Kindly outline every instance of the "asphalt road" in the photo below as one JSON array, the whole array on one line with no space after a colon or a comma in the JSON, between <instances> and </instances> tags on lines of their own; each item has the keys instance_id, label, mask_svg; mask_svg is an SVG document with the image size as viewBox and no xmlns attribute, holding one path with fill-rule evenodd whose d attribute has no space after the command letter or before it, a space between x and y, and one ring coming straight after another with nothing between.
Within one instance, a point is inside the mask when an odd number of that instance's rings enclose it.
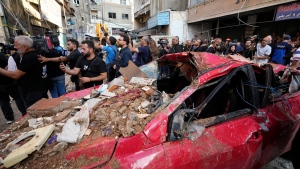
<instances>
[{"instance_id":1,"label":"asphalt road","mask_svg":"<svg viewBox=\"0 0 300 169\"><path fill-rule=\"evenodd\" d=\"M270 162L270 163L260 169L294 169L290 160L280 157L279 157L274 160ZM7 128L6 120L3 115L1 108L0 111L0 133L6 128ZM16 106L15 102L11 102L13 103L11 104L14 111L15 120L17 120L21 118L21 114L18 110Z\"/></svg>"}]
</instances>

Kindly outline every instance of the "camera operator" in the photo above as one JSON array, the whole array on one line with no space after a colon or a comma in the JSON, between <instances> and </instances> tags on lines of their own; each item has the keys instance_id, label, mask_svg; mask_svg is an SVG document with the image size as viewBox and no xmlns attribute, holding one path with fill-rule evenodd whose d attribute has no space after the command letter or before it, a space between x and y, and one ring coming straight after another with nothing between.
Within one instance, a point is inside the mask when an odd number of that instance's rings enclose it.
<instances>
[{"instance_id":1,"label":"camera operator","mask_svg":"<svg viewBox=\"0 0 300 169\"><path fill-rule=\"evenodd\" d=\"M67 42L67 48L70 53L68 56L60 56L48 58L44 56L39 55L39 61L40 59L41 63L48 62L55 62L59 63L58 67L58 69L61 62L68 62L70 69L73 69L75 66L77 61L82 55L78 49L79 44L77 40L73 39L68 39ZM77 75L73 75L75 76L71 76L71 81L75 83L76 89L76 91L79 91L81 87L79 85L79 79ZM64 87L65 89L65 86Z\"/></svg>"},{"instance_id":2,"label":"camera operator","mask_svg":"<svg viewBox=\"0 0 300 169\"><path fill-rule=\"evenodd\" d=\"M33 41L30 37L26 36L15 36L14 46L18 51L21 57L21 61L16 70L12 72L4 69L0 67L0 74L18 80L21 95L25 103L25 107L27 108L42 98L48 98L47 93L47 83L42 77L42 65L38 59L38 53L33 47Z\"/></svg>"},{"instance_id":3,"label":"camera operator","mask_svg":"<svg viewBox=\"0 0 300 169\"><path fill-rule=\"evenodd\" d=\"M159 38L158 44L160 44L161 48L159 52L159 56L158 57L160 58L166 54L168 54L169 51L168 42L167 38L161 38L160 40ZM168 79L169 75L169 70L167 65L163 65L165 66L159 66L159 71L158 78L162 78L162 76L164 73L166 78L167 77Z\"/></svg>"},{"instance_id":4,"label":"camera operator","mask_svg":"<svg viewBox=\"0 0 300 169\"><path fill-rule=\"evenodd\" d=\"M95 50L93 41L87 40L86 41L82 41L81 46L84 57L80 57L77 61L75 67L72 69L66 69L65 65L62 62L60 65L60 69L64 72L66 73L74 76L79 74L80 72L81 74L82 78L79 78L80 80L83 84L84 88L94 87L94 86L103 84L103 79L104 81L107 77L107 73L106 66L104 61L98 57L96 57L94 52Z\"/></svg>"}]
</instances>

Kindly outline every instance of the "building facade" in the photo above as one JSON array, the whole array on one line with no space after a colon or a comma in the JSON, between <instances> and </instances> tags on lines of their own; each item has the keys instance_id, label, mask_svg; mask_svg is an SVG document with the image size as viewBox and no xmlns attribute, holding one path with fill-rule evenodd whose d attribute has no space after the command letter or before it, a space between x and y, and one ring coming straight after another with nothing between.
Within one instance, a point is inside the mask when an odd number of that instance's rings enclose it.
<instances>
[{"instance_id":1,"label":"building facade","mask_svg":"<svg viewBox=\"0 0 300 169\"><path fill-rule=\"evenodd\" d=\"M297 0L228 0L224 1L214 0L189 0L188 11L188 38L208 38L212 37L230 38L239 40L252 35L256 34L260 36L272 35L282 35L283 32L289 32L292 36L299 32L300 26L299 18L300 18L299 10L300 5L293 5ZM276 16L279 12L278 8L286 6L293 10L286 10L286 16L291 15L299 15L299 17L295 17L292 19L287 18L283 19L277 19ZM299 8L295 10L291 8Z\"/></svg>"},{"instance_id":2,"label":"building facade","mask_svg":"<svg viewBox=\"0 0 300 169\"><path fill-rule=\"evenodd\" d=\"M16 30L22 30L25 35L33 36L40 35L44 35L45 32L50 30L58 34L62 46L65 46L67 29L66 28L67 25L65 19L68 16L74 15L74 9L70 8L70 6L68 2L64 0L26 0L6 0L1 2L2 13L0 13L3 27L5 33L6 43L8 38L13 37L17 35Z\"/></svg>"},{"instance_id":3,"label":"building facade","mask_svg":"<svg viewBox=\"0 0 300 169\"><path fill-rule=\"evenodd\" d=\"M68 18L69 22L68 24L69 32L69 37L74 37L80 41L85 39L87 35L88 36L96 36L96 24L99 23L104 24L108 27L108 31L109 35L118 36L119 33L123 31L128 31L132 30L132 6L130 0L72 0L72 6L76 9L76 13L74 17Z\"/></svg>"},{"instance_id":4,"label":"building facade","mask_svg":"<svg viewBox=\"0 0 300 169\"><path fill-rule=\"evenodd\" d=\"M134 0L134 32L139 34L140 36L147 35L152 35L153 40L158 40L159 38L164 37L170 38L173 36L179 36L180 42L185 41L187 36L186 34L187 24L187 14L186 10L188 5L188 1L186 0L179 1L173 0L166 1L160 0Z\"/></svg>"}]
</instances>

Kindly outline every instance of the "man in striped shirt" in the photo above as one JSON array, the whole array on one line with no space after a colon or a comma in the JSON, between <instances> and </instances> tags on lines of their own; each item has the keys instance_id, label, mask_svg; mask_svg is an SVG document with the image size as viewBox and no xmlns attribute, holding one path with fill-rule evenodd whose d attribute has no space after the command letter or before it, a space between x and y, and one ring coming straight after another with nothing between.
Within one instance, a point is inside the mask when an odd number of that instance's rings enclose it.
<instances>
[{"instance_id":1,"label":"man in striped shirt","mask_svg":"<svg viewBox=\"0 0 300 169\"><path fill-rule=\"evenodd\" d=\"M294 53L292 59L292 63L290 67L294 69L297 69L299 67L300 61L300 46ZM297 40L297 45L300 45L300 37L298 37Z\"/></svg>"}]
</instances>

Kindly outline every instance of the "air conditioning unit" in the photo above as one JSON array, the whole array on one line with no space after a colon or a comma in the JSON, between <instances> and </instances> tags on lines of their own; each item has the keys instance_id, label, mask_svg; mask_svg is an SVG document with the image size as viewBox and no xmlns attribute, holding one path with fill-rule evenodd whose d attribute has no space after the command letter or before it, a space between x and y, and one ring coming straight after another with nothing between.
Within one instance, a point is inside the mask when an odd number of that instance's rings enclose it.
<instances>
[{"instance_id":1,"label":"air conditioning unit","mask_svg":"<svg viewBox=\"0 0 300 169\"><path fill-rule=\"evenodd\" d=\"M79 7L79 4L76 4L76 7Z\"/></svg>"},{"instance_id":2,"label":"air conditioning unit","mask_svg":"<svg viewBox=\"0 0 300 169\"><path fill-rule=\"evenodd\" d=\"M72 24L69 22L67 22L67 25L70 26Z\"/></svg>"}]
</instances>

